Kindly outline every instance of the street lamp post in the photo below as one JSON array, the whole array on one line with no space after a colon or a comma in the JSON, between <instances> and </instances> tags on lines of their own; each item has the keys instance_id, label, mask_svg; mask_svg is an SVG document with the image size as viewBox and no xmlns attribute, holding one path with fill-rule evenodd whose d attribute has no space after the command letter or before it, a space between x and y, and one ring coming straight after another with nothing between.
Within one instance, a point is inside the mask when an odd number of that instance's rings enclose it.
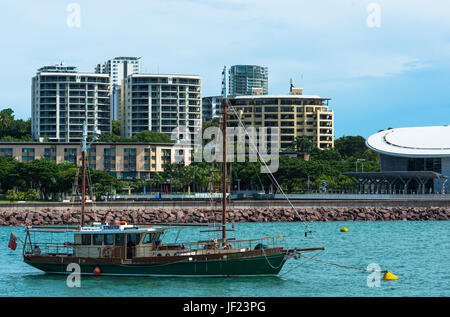
<instances>
[{"instance_id":1,"label":"street lamp post","mask_svg":"<svg viewBox=\"0 0 450 317\"><path fill-rule=\"evenodd\" d=\"M363 164L362 162L366 161L365 159L357 159L355 163L355 169L356 173L358 170L357 171L358 162L361 162L361 164L362 168L361 170L363 173Z\"/></svg>"}]
</instances>

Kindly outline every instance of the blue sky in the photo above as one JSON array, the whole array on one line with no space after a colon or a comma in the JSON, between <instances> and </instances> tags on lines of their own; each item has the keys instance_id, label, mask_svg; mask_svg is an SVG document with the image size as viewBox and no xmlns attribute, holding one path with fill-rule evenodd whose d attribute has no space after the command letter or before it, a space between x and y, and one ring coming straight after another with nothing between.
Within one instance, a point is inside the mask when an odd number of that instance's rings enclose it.
<instances>
[{"instance_id":1,"label":"blue sky","mask_svg":"<svg viewBox=\"0 0 450 317\"><path fill-rule=\"evenodd\" d=\"M31 79L39 67L59 63L78 66L80 71L93 71L96 64L116 56L142 56L143 72L163 73L199 74L203 81L203 96L220 93L221 71L224 65L253 64L269 66L269 93L286 93L289 88L289 78L293 78L296 87L304 87L304 94L317 94L331 99L330 106L335 112L335 136L360 135L366 138L380 129L411 126L441 125L450 124L450 2L442 0L429 1L415 0L378 1L324 0L312 1L290 0L210 0L85 1L77 0L44 0L36 1L2 0L0 4L1 71L0 76L0 107L13 107L17 117L26 119L31 116ZM71 2L80 6L80 27L69 27L66 20L71 13L66 9ZM366 21L375 13L367 8L373 2L379 7L379 27L370 27Z\"/></svg>"}]
</instances>

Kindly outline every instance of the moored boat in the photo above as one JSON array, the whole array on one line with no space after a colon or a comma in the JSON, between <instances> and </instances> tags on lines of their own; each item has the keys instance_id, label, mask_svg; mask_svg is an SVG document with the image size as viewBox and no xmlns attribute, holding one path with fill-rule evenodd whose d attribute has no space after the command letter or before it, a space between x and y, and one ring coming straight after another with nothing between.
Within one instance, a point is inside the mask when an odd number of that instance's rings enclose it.
<instances>
[{"instance_id":1,"label":"moored boat","mask_svg":"<svg viewBox=\"0 0 450 317\"><path fill-rule=\"evenodd\" d=\"M174 230L176 227L140 226L124 224L118 225L103 225L95 222L95 225L76 228L41 226L28 227L24 245L23 254L25 263L48 273L61 274L68 274L73 271L67 270L68 264L73 263L80 265L80 274L91 275L97 274L108 275L153 276L201 276L205 277L224 276L272 276L278 274L286 260L300 250L286 250L280 243L284 236L246 240L228 240L224 247L220 246L220 241L214 239L187 243L163 243L162 238L167 230ZM57 243L40 243L31 241L31 233L50 233L73 234L73 242Z\"/></svg>"}]
</instances>

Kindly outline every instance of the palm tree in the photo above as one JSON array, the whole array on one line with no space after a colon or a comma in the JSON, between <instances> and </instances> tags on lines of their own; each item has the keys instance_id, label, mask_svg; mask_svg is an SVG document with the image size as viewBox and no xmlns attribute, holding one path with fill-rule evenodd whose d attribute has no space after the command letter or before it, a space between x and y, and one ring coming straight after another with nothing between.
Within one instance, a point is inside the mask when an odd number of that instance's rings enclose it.
<instances>
[{"instance_id":1,"label":"palm tree","mask_svg":"<svg viewBox=\"0 0 450 317\"><path fill-rule=\"evenodd\" d=\"M297 136L293 142L291 147L296 151L299 153L310 153L313 147L313 145L312 141L308 138L304 136Z\"/></svg>"}]
</instances>

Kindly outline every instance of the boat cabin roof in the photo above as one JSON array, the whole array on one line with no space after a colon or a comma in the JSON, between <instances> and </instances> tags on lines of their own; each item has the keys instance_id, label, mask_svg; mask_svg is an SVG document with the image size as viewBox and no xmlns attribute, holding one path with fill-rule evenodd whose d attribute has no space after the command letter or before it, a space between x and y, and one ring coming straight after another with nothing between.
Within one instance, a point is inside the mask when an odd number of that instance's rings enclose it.
<instances>
[{"instance_id":1,"label":"boat cabin roof","mask_svg":"<svg viewBox=\"0 0 450 317\"><path fill-rule=\"evenodd\" d=\"M117 234L124 233L122 234L129 233L135 233L156 232L160 232L164 230L163 228L157 228L150 226L145 227L141 227L134 225L130 225L126 224L122 225L107 225L109 224L104 225L96 223L94 223L93 226L85 226L80 229L78 233L83 234L93 234L97 233L108 234L113 233Z\"/></svg>"},{"instance_id":2,"label":"boat cabin roof","mask_svg":"<svg viewBox=\"0 0 450 317\"><path fill-rule=\"evenodd\" d=\"M161 232L168 229L167 228L163 228L151 226L142 226L123 224L117 225L113 225L97 223L93 223L92 225L88 226L79 227L71 226L31 226L27 228L31 232L73 232L79 234L117 234L154 232Z\"/></svg>"}]
</instances>

